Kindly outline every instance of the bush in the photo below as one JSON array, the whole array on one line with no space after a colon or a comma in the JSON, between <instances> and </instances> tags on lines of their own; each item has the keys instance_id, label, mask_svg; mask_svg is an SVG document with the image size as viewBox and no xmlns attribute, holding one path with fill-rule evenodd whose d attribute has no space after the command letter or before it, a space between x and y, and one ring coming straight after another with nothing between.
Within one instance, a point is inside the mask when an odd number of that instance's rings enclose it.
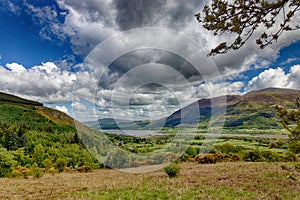
<instances>
[{"instance_id":1,"label":"bush","mask_svg":"<svg viewBox=\"0 0 300 200\"><path fill-rule=\"evenodd\" d=\"M213 164L217 162L218 161L222 161L225 157L225 156L224 156L220 153L210 153L206 154L200 154L195 157L194 161L198 162L202 164ZM226 156L226 158L228 158L228 156Z\"/></svg>"},{"instance_id":2,"label":"bush","mask_svg":"<svg viewBox=\"0 0 300 200\"><path fill-rule=\"evenodd\" d=\"M42 170L42 168L41 170L35 162L31 167L30 170L30 175L31 175L35 178L39 178L43 176L44 174Z\"/></svg>"},{"instance_id":3,"label":"bush","mask_svg":"<svg viewBox=\"0 0 300 200\"><path fill-rule=\"evenodd\" d=\"M240 161L240 157L237 155L232 155L230 161L235 162Z\"/></svg>"},{"instance_id":4,"label":"bush","mask_svg":"<svg viewBox=\"0 0 300 200\"><path fill-rule=\"evenodd\" d=\"M199 152L199 148L191 147L190 147L186 150L186 154L190 155L188 156L192 158L196 156Z\"/></svg>"},{"instance_id":5,"label":"bush","mask_svg":"<svg viewBox=\"0 0 300 200\"><path fill-rule=\"evenodd\" d=\"M279 160L280 158L280 156L276 153L272 151L261 151L261 155L263 160L269 162L275 162Z\"/></svg>"},{"instance_id":6,"label":"bush","mask_svg":"<svg viewBox=\"0 0 300 200\"><path fill-rule=\"evenodd\" d=\"M92 171L92 170L90 166L82 166L78 168L77 167L77 171L81 173L87 173Z\"/></svg>"},{"instance_id":7,"label":"bush","mask_svg":"<svg viewBox=\"0 0 300 200\"><path fill-rule=\"evenodd\" d=\"M30 171L28 168L20 166L21 165L19 165L15 167L12 172L11 175L14 177L22 176L26 179L28 178Z\"/></svg>"},{"instance_id":8,"label":"bush","mask_svg":"<svg viewBox=\"0 0 300 200\"><path fill-rule=\"evenodd\" d=\"M180 171L180 168L177 164L173 163L172 164L167 166L164 168L164 172L170 177L168 178L173 178L177 176Z\"/></svg>"},{"instance_id":9,"label":"bush","mask_svg":"<svg viewBox=\"0 0 300 200\"><path fill-rule=\"evenodd\" d=\"M298 161L298 159L296 155L297 154L295 154L291 152L287 152L285 155L286 161L289 162L294 162Z\"/></svg>"},{"instance_id":10,"label":"bush","mask_svg":"<svg viewBox=\"0 0 300 200\"><path fill-rule=\"evenodd\" d=\"M8 175L8 174L12 172L14 166L16 166L17 162L13 160L13 155L12 155L4 148L0 148L0 177L4 177Z\"/></svg>"},{"instance_id":11,"label":"bush","mask_svg":"<svg viewBox=\"0 0 300 200\"><path fill-rule=\"evenodd\" d=\"M247 161L258 162L263 161L263 158L260 151L258 150L248 150L250 151L246 151L244 154L244 160Z\"/></svg>"},{"instance_id":12,"label":"bush","mask_svg":"<svg viewBox=\"0 0 300 200\"><path fill-rule=\"evenodd\" d=\"M63 172L65 168L67 165L67 160L63 158L58 158L54 164L55 169L59 170L57 171L59 172Z\"/></svg>"}]
</instances>

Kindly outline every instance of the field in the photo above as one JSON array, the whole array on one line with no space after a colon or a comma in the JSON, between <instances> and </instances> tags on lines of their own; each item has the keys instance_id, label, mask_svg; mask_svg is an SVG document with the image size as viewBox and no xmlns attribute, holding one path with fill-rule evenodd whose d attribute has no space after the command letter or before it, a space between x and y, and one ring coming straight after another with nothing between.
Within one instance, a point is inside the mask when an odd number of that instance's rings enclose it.
<instances>
[{"instance_id":1,"label":"field","mask_svg":"<svg viewBox=\"0 0 300 200\"><path fill-rule=\"evenodd\" d=\"M255 163L247 162L236 162L234 163L201 164L189 163L180 163L181 170L178 177L171 179L161 170L154 172L138 174L127 173L114 170L103 169L94 171L89 173L79 173L75 172L56 174L45 174L41 179L34 179L30 176L28 179L8 178L0 179L0 199L300 199L300 182L295 179L300 179L300 174L293 169L288 163L269 163L259 162Z\"/></svg>"}]
</instances>

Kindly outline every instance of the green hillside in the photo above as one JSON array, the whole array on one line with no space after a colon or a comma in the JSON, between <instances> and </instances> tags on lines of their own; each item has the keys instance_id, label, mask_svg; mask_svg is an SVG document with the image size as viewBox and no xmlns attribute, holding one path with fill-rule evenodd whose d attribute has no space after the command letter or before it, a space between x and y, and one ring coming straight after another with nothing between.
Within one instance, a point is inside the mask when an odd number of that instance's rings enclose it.
<instances>
[{"instance_id":1,"label":"green hillside","mask_svg":"<svg viewBox=\"0 0 300 200\"><path fill-rule=\"evenodd\" d=\"M11 103L27 105L32 106L43 106L43 104L35 101L28 100L12 95L1 92L0 93L0 102L7 102Z\"/></svg>"},{"instance_id":2,"label":"green hillside","mask_svg":"<svg viewBox=\"0 0 300 200\"><path fill-rule=\"evenodd\" d=\"M44 168L47 170L62 171L66 167L73 169L83 166L98 167L98 163L83 146L75 128L73 119L64 113L50 108L45 107L40 103L19 98L14 96L1 93L0 110L0 176L15 175L22 172L14 171L17 166L19 169Z\"/></svg>"}]
</instances>

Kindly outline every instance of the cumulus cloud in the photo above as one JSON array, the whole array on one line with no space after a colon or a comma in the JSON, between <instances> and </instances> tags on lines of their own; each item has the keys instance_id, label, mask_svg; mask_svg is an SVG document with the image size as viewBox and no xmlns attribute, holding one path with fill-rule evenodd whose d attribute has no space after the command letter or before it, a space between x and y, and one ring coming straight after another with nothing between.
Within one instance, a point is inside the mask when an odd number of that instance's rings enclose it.
<instances>
[{"instance_id":1,"label":"cumulus cloud","mask_svg":"<svg viewBox=\"0 0 300 200\"><path fill-rule=\"evenodd\" d=\"M248 83L247 90L256 90L271 87L287 88L298 89L300 88L300 65L295 65L293 66L292 66L289 72L285 73L282 68L272 69L270 69L266 70L255 77Z\"/></svg>"},{"instance_id":2,"label":"cumulus cloud","mask_svg":"<svg viewBox=\"0 0 300 200\"><path fill-rule=\"evenodd\" d=\"M17 63L10 63L6 65L6 68L0 66L0 72L1 76L0 83L2 91L15 94L24 97L35 100L40 101L44 103L50 103L71 101L72 97L71 93L73 84L76 79L76 75L70 72L61 70L58 66L51 62L46 62L28 69L26 69L21 65Z\"/></svg>"},{"instance_id":3,"label":"cumulus cloud","mask_svg":"<svg viewBox=\"0 0 300 200\"><path fill-rule=\"evenodd\" d=\"M55 106L55 110L56 109L67 114L69 114L69 112L68 108L67 108L64 106Z\"/></svg>"},{"instance_id":4,"label":"cumulus cloud","mask_svg":"<svg viewBox=\"0 0 300 200\"><path fill-rule=\"evenodd\" d=\"M8 63L10 64L6 64L6 67L11 71L15 73L21 73L26 70L23 66L17 63Z\"/></svg>"},{"instance_id":5,"label":"cumulus cloud","mask_svg":"<svg viewBox=\"0 0 300 200\"><path fill-rule=\"evenodd\" d=\"M196 89L197 98L211 98L225 95L229 94L234 95L240 95L241 93L242 88L244 87L244 83L239 81L237 82L231 82L213 83L211 82L200 84Z\"/></svg>"}]
</instances>

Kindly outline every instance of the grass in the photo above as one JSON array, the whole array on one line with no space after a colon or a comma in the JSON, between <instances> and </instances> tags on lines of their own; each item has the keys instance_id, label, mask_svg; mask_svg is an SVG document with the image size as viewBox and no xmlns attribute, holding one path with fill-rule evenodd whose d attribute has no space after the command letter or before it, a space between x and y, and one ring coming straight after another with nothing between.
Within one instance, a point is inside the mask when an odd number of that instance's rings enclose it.
<instances>
[{"instance_id":1,"label":"grass","mask_svg":"<svg viewBox=\"0 0 300 200\"><path fill-rule=\"evenodd\" d=\"M292 180L287 177L291 174L298 179L300 179L300 175L297 171L290 172L281 168L282 163L254 163L239 162L235 163L221 163L205 165L190 163L180 163L181 171L177 178L171 179L161 170L155 172L139 174L133 174L112 170L97 170L93 172L84 174L76 173L64 173L52 175L48 174L39 179L7 179L9 178L0 179L0 199L206 199L292 199L299 199L300 195L300 182Z\"/></svg>"}]
</instances>

